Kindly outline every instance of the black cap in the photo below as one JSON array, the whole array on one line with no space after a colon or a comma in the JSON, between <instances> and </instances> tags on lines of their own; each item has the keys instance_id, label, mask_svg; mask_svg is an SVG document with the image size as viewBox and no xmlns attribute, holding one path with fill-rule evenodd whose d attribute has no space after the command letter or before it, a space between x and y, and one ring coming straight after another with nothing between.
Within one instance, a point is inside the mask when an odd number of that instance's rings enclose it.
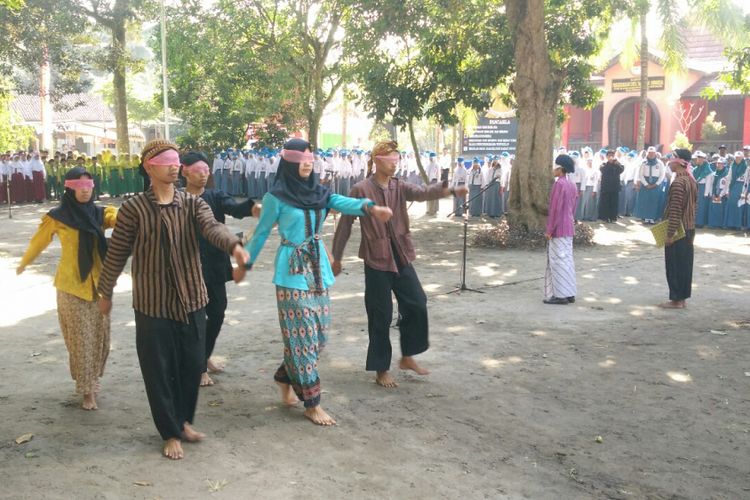
<instances>
[{"instance_id":1,"label":"black cap","mask_svg":"<svg viewBox=\"0 0 750 500\"><path fill-rule=\"evenodd\" d=\"M562 167L566 173L573 173L575 170L575 163L573 159L569 155L565 154L561 154L556 157L555 161L555 165Z\"/></svg>"}]
</instances>

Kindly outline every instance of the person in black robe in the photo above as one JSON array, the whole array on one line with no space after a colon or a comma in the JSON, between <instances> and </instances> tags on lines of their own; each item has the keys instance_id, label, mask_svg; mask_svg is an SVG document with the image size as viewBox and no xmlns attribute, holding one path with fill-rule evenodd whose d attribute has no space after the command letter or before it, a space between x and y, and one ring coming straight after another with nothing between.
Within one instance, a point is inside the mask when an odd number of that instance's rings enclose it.
<instances>
[{"instance_id":1,"label":"person in black robe","mask_svg":"<svg viewBox=\"0 0 750 500\"><path fill-rule=\"evenodd\" d=\"M208 372L222 372L224 367L219 363L212 362L211 357L224 320L227 303L226 282L232 280L232 269L228 255L223 251L215 247L201 236L199 236L199 243L202 272L208 295L209 301L205 308L207 318L206 325L206 362L200 385L207 386L214 384ZM209 176L208 158L201 152L190 152L181 156L182 174L186 184L186 192L202 198L210 207L217 221L224 223L226 214L241 219L247 216L259 216L261 205L256 203L250 198L242 202L237 202L232 196L218 189L205 189Z\"/></svg>"},{"instance_id":2,"label":"person in black robe","mask_svg":"<svg viewBox=\"0 0 750 500\"><path fill-rule=\"evenodd\" d=\"M624 166L615 158L615 151L609 149L606 154L607 162L600 166L601 177L599 210L599 219L608 222L616 222L618 214L619 193L621 188L620 177L624 170Z\"/></svg>"}]
</instances>

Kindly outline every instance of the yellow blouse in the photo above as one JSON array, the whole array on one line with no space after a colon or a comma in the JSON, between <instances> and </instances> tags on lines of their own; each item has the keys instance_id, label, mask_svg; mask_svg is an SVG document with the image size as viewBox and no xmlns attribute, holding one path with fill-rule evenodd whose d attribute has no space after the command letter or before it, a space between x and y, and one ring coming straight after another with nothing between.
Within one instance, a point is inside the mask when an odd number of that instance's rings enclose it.
<instances>
[{"instance_id":1,"label":"yellow blouse","mask_svg":"<svg viewBox=\"0 0 750 500\"><path fill-rule=\"evenodd\" d=\"M56 233L61 243L62 253L55 275L54 286L60 290L88 301L96 300L95 291L102 267L102 263L98 252L94 251L94 263L91 271L84 282L80 280L78 260L79 231L56 220L45 214L37 231L32 238L19 266L25 267L34 261L38 256L51 242ZM117 215L117 208L108 206L104 210L104 218L103 229L114 227Z\"/></svg>"}]
</instances>

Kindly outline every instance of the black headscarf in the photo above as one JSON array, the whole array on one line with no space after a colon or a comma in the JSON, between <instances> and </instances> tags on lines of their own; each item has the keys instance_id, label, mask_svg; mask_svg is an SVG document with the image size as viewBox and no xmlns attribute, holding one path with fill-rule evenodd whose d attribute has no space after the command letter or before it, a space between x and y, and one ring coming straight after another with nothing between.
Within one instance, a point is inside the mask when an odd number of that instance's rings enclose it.
<instances>
[{"instance_id":1,"label":"black headscarf","mask_svg":"<svg viewBox=\"0 0 750 500\"><path fill-rule=\"evenodd\" d=\"M86 280L93 266L94 260L94 247L98 250L101 259L103 262L107 249L107 243L102 228L104 221L104 208L94 205L94 196L86 203L79 203L75 197L75 190L66 187L60 205L48 212L49 216L62 223L79 231L78 262L80 278L82 282ZM84 167L75 167L66 173L65 180L74 180L83 177L94 178Z\"/></svg>"},{"instance_id":2,"label":"black headscarf","mask_svg":"<svg viewBox=\"0 0 750 500\"><path fill-rule=\"evenodd\" d=\"M299 163L292 163L281 158L275 178L269 192L284 202L295 207L305 209L326 209L331 193L327 186L319 185L317 175L311 174L306 180L299 176ZM284 144L284 149L303 152L310 149L310 144L302 139L291 139Z\"/></svg>"}]
</instances>

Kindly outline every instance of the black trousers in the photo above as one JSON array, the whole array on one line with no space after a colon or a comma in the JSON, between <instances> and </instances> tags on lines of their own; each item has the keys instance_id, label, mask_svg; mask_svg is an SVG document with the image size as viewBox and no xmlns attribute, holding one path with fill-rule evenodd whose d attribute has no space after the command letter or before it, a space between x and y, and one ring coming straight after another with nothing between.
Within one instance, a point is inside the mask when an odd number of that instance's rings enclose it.
<instances>
[{"instance_id":1,"label":"black trousers","mask_svg":"<svg viewBox=\"0 0 750 500\"><path fill-rule=\"evenodd\" d=\"M222 327L225 317L225 313L227 306L227 301L226 286L225 282L206 282L209 301L205 308L207 318L206 323L206 341L205 354L206 362L211 356L215 346L216 341ZM204 366L205 372L208 366Z\"/></svg>"},{"instance_id":2,"label":"black trousers","mask_svg":"<svg viewBox=\"0 0 750 500\"><path fill-rule=\"evenodd\" d=\"M401 352L403 356L412 356L428 350L428 326L427 299L414 268L410 265L404 267L397 273L376 270L365 265L365 303L368 319L369 344L366 365L367 371L386 371L390 369L392 352L389 334L393 311L392 294L395 294L401 318L399 324Z\"/></svg>"},{"instance_id":3,"label":"black trousers","mask_svg":"<svg viewBox=\"0 0 750 500\"><path fill-rule=\"evenodd\" d=\"M618 214L619 192L615 191L610 192L601 192L599 202L599 219L607 221L616 221Z\"/></svg>"},{"instance_id":4,"label":"black trousers","mask_svg":"<svg viewBox=\"0 0 750 500\"><path fill-rule=\"evenodd\" d=\"M205 312L202 308L189 314L189 324L167 319L151 317L135 311L137 353L153 420L162 439L179 438L183 431L183 423L192 423L197 402L200 380L205 362L205 337L206 319Z\"/></svg>"},{"instance_id":5,"label":"black trousers","mask_svg":"<svg viewBox=\"0 0 750 500\"><path fill-rule=\"evenodd\" d=\"M667 282L669 287L669 299L673 301L681 301L691 297L693 267L694 257L694 242L695 230L688 230L685 237L675 242L669 246L665 246L665 262Z\"/></svg>"}]
</instances>

